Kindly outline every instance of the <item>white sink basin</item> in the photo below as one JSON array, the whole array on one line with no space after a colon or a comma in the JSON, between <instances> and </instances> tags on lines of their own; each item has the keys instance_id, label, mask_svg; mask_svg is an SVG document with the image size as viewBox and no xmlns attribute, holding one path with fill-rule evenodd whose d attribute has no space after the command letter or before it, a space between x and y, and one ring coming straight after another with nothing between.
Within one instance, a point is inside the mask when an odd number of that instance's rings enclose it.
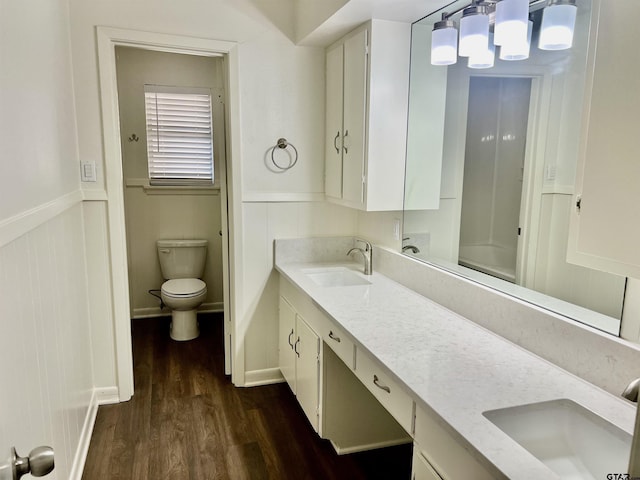
<instances>
[{"instance_id":1,"label":"white sink basin","mask_svg":"<svg viewBox=\"0 0 640 480\"><path fill-rule=\"evenodd\" d=\"M632 436L589 410L568 399L550 401L483 412L484 416L563 479L607 479L607 474L627 472Z\"/></svg>"},{"instance_id":2,"label":"white sink basin","mask_svg":"<svg viewBox=\"0 0 640 480\"><path fill-rule=\"evenodd\" d=\"M372 283L359 274L353 271L343 267L332 267L334 268L312 269L302 270L310 279L318 285L324 287L350 286L359 285L368 285Z\"/></svg>"}]
</instances>

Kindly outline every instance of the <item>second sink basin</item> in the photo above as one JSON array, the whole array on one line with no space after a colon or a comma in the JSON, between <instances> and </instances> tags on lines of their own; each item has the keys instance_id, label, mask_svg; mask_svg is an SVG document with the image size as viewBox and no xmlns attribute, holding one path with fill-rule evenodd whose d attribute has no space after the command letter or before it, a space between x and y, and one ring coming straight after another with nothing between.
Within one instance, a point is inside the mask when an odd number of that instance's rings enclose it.
<instances>
[{"instance_id":1,"label":"second sink basin","mask_svg":"<svg viewBox=\"0 0 640 480\"><path fill-rule=\"evenodd\" d=\"M302 270L310 279L318 285L325 287L347 286L362 285L367 285L371 283L367 280L357 273L347 268L341 267L329 267L331 268L313 269Z\"/></svg>"},{"instance_id":2,"label":"second sink basin","mask_svg":"<svg viewBox=\"0 0 640 480\"><path fill-rule=\"evenodd\" d=\"M484 416L563 479L608 479L607 474L627 472L632 436L589 410L568 399L560 399L550 401L483 412Z\"/></svg>"}]
</instances>

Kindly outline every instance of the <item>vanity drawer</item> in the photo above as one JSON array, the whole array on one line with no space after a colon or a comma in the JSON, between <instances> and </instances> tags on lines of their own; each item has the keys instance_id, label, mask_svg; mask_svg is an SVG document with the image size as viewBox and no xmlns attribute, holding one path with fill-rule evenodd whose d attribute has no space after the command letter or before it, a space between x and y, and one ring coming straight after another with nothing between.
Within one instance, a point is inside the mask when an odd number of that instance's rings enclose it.
<instances>
[{"instance_id":1,"label":"vanity drawer","mask_svg":"<svg viewBox=\"0 0 640 480\"><path fill-rule=\"evenodd\" d=\"M323 340L337 355L352 371L355 367L355 345L342 329L335 326L335 324L327 319L323 324L321 328L321 333Z\"/></svg>"},{"instance_id":2,"label":"vanity drawer","mask_svg":"<svg viewBox=\"0 0 640 480\"><path fill-rule=\"evenodd\" d=\"M390 377L380 365L367 354L356 348L356 375L359 379L385 408L408 433L412 432L414 405L413 399L395 380Z\"/></svg>"},{"instance_id":3,"label":"vanity drawer","mask_svg":"<svg viewBox=\"0 0 640 480\"><path fill-rule=\"evenodd\" d=\"M476 458L477 454L468 446L459 441L444 423L433 413L429 412L421 406L417 404L415 417L414 451L418 450L444 480L453 480L461 478L472 478L476 480L486 480L505 479L504 475L497 471L490 471L489 467Z\"/></svg>"}]
</instances>

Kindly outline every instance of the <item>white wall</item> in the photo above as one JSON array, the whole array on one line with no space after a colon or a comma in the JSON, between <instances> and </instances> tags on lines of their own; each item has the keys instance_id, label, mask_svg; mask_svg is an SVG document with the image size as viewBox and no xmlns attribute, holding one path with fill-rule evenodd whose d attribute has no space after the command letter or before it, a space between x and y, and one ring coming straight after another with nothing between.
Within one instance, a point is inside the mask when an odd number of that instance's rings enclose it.
<instances>
[{"instance_id":1,"label":"white wall","mask_svg":"<svg viewBox=\"0 0 640 480\"><path fill-rule=\"evenodd\" d=\"M222 265L221 208L219 185L221 174L220 163L224 160L218 157L224 152L224 121L218 98L224 89L224 74L222 58L178 54L123 47L116 47L118 94L125 189L125 206L130 292L130 304L133 317L168 314L169 310L160 311L160 300L147 292L151 289L159 289L163 283L155 243L158 239L187 238L200 238L208 240L207 257L203 280L207 283L207 296L200 310L221 310L223 305ZM212 92L214 142L216 147L214 153L216 189L148 188L147 140L144 89L145 84L172 86L209 88ZM128 141L133 134L137 134L138 141Z\"/></svg>"},{"instance_id":2,"label":"white wall","mask_svg":"<svg viewBox=\"0 0 640 480\"><path fill-rule=\"evenodd\" d=\"M70 479L79 470L78 460L88 438L84 427L89 416L93 388L90 328L88 314L82 197L79 187L76 127L72 83L67 2L63 0L36 0L29 2L2 2L0 20L0 141L2 148L0 167L0 332L0 385L0 451L4 457L13 444L23 456L38 445L51 445L55 451L56 468L48 479Z\"/></svg>"},{"instance_id":3,"label":"white wall","mask_svg":"<svg viewBox=\"0 0 640 480\"><path fill-rule=\"evenodd\" d=\"M245 348L245 359L247 375L247 383L279 378L277 342L278 328L278 274L273 268L274 238L297 238L315 236L355 235L357 214L355 210L325 202L302 202L272 203L258 202L243 204L244 255L243 288L243 304L245 308L241 333L246 335Z\"/></svg>"},{"instance_id":4,"label":"white wall","mask_svg":"<svg viewBox=\"0 0 640 480\"><path fill-rule=\"evenodd\" d=\"M78 175L73 94L70 74L71 58L69 54L67 8L65 0L44 1L37 0L26 4L19 2L2 2L0 54L2 61L2 74L0 78L0 102L2 114L0 118L0 142L3 160L0 164L0 221L50 201L78 188Z\"/></svg>"}]
</instances>

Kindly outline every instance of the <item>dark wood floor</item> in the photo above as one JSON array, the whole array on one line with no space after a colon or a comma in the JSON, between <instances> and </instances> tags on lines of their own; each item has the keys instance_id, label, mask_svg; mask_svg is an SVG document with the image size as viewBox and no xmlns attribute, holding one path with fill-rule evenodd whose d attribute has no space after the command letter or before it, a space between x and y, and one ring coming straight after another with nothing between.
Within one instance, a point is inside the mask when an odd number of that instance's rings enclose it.
<instances>
[{"instance_id":1,"label":"dark wood floor","mask_svg":"<svg viewBox=\"0 0 640 480\"><path fill-rule=\"evenodd\" d=\"M201 316L201 337L190 342L173 342L168 336L168 318L133 321L133 337L135 396L128 402L99 408L83 476L83 480L120 479L132 480L287 479L406 479L410 478L411 446L407 445L343 456L336 455L329 443L320 439L311 427L286 384L247 388L235 388L224 374L224 355L222 347L222 321L219 315Z\"/></svg>"}]
</instances>

